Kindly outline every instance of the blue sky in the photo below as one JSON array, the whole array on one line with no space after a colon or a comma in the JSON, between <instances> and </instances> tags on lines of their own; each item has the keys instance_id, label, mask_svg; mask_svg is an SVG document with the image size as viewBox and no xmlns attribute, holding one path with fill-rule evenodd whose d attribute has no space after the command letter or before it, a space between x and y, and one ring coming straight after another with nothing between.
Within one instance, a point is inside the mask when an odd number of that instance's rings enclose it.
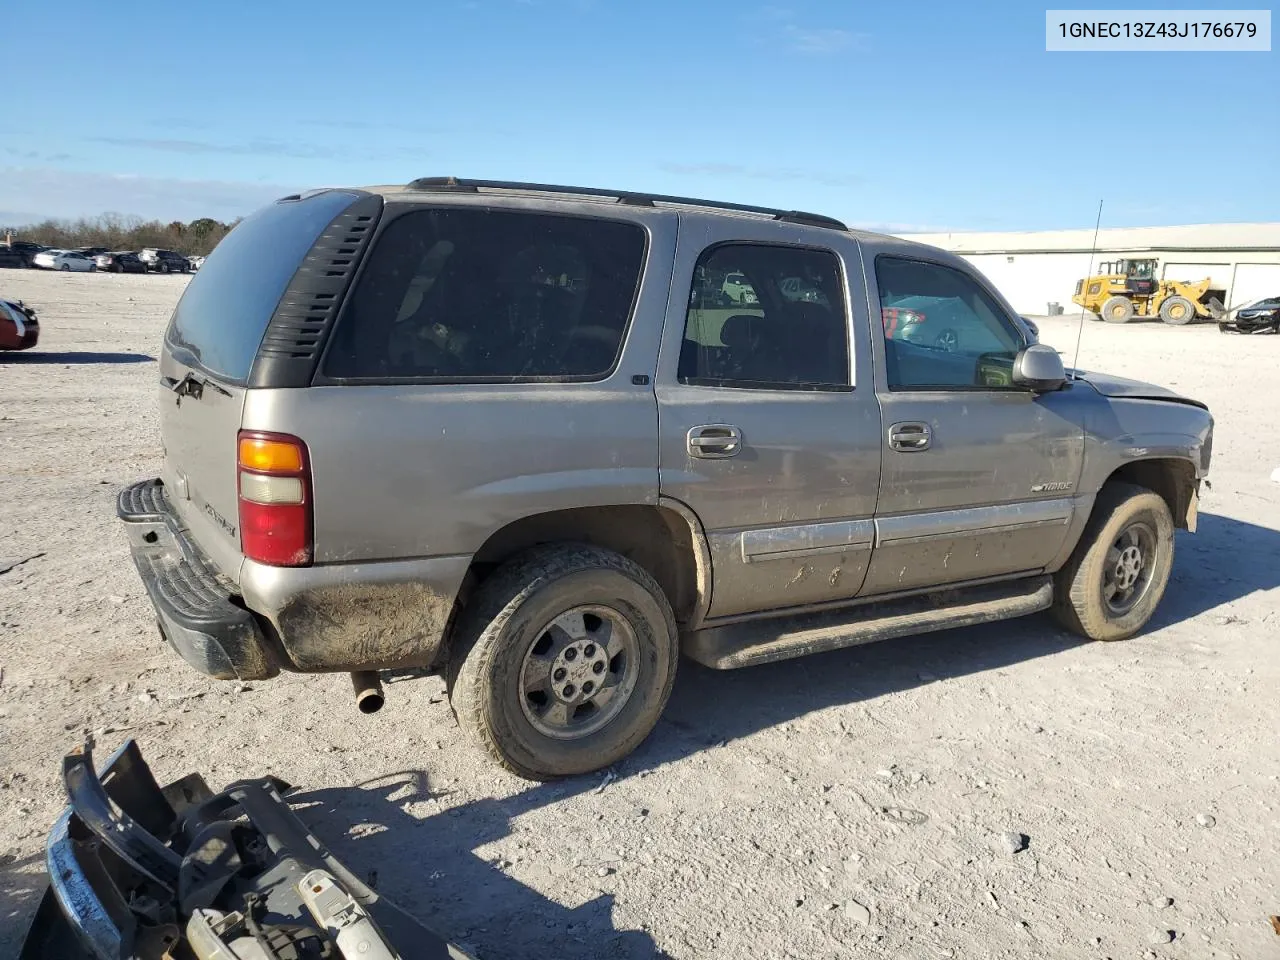
<instances>
[{"instance_id":1,"label":"blue sky","mask_svg":"<svg viewBox=\"0 0 1280 960\"><path fill-rule=\"evenodd\" d=\"M119 3L8 3L0 18L8 51L22 51L0 108L0 221L113 212L165 218L232 217L284 193L311 186L397 182L441 174L615 187L814 210L860 224L896 230L1041 229L1092 226L1099 198L1106 198L1104 223L1111 226L1280 219L1280 53L1045 53L1043 3L702 2L579 0L374 0L363 3L215 0L162 5Z\"/></svg>"}]
</instances>

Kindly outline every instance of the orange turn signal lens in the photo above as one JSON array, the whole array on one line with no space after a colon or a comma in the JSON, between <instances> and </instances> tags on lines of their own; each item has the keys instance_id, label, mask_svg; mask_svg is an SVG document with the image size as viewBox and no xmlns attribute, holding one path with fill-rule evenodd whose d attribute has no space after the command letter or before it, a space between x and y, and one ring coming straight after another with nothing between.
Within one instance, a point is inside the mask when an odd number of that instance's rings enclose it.
<instances>
[{"instance_id":1,"label":"orange turn signal lens","mask_svg":"<svg viewBox=\"0 0 1280 960\"><path fill-rule=\"evenodd\" d=\"M242 436L239 440L238 460L241 467L250 470L271 473L300 473L303 469L303 452L297 444L279 440L248 436Z\"/></svg>"}]
</instances>

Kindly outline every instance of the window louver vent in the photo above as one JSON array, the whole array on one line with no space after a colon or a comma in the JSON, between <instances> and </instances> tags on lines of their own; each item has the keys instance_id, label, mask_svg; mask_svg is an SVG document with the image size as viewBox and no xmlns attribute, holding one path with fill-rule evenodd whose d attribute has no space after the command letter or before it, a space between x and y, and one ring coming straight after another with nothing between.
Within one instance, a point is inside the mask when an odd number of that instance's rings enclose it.
<instances>
[{"instance_id":1,"label":"window louver vent","mask_svg":"<svg viewBox=\"0 0 1280 960\"><path fill-rule=\"evenodd\" d=\"M309 384L325 340L365 247L373 233L382 202L379 196L364 196L333 220L321 235L297 270L274 312L258 352L250 379L250 387L301 387Z\"/></svg>"}]
</instances>

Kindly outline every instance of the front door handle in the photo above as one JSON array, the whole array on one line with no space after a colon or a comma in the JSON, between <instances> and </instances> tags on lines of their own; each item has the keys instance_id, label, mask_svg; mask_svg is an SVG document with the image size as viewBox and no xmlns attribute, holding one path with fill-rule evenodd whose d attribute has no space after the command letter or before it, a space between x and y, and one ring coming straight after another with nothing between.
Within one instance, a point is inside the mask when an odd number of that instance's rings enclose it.
<instances>
[{"instance_id":1,"label":"front door handle","mask_svg":"<svg viewBox=\"0 0 1280 960\"><path fill-rule=\"evenodd\" d=\"M691 428L687 435L687 451L690 456L707 459L720 459L732 457L738 454L742 445L742 435L738 427L726 424L710 424Z\"/></svg>"},{"instance_id":2,"label":"front door handle","mask_svg":"<svg viewBox=\"0 0 1280 960\"><path fill-rule=\"evenodd\" d=\"M928 449L931 443L931 431L929 425L923 422L900 422L890 426L888 435L890 447L895 450L903 452L916 452Z\"/></svg>"}]
</instances>

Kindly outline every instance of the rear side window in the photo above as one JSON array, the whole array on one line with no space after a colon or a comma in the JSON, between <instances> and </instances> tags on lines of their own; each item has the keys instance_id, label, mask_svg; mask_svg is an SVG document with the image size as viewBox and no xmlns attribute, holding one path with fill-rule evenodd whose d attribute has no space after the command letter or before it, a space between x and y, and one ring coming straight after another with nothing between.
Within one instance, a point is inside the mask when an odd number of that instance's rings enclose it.
<instances>
[{"instance_id":1,"label":"rear side window","mask_svg":"<svg viewBox=\"0 0 1280 960\"><path fill-rule=\"evenodd\" d=\"M350 192L330 191L299 200L280 201L255 212L235 227L210 253L200 271L192 279L177 306L165 338L178 359L191 362L218 377L234 382L246 381L272 314L297 268L325 227L357 198Z\"/></svg>"},{"instance_id":2,"label":"rear side window","mask_svg":"<svg viewBox=\"0 0 1280 960\"><path fill-rule=\"evenodd\" d=\"M343 313L323 365L324 376L336 379L511 381L532 380L586 380L604 378L615 366L634 305L645 257L646 233L633 223L520 212L456 208L415 210L401 215L382 230Z\"/></svg>"},{"instance_id":3,"label":"rear side window","mask_svg":"<svg viewBox=\"0 0 1280 960\"><path fill-rule=\"evenodd\" d=\"M843 289L839 261L832 251L748 243L729 243L704 250L696 265L678 371L679 382L693 385L755 389L847 389L851 383Z\"/></svg>"}]
</instances>

